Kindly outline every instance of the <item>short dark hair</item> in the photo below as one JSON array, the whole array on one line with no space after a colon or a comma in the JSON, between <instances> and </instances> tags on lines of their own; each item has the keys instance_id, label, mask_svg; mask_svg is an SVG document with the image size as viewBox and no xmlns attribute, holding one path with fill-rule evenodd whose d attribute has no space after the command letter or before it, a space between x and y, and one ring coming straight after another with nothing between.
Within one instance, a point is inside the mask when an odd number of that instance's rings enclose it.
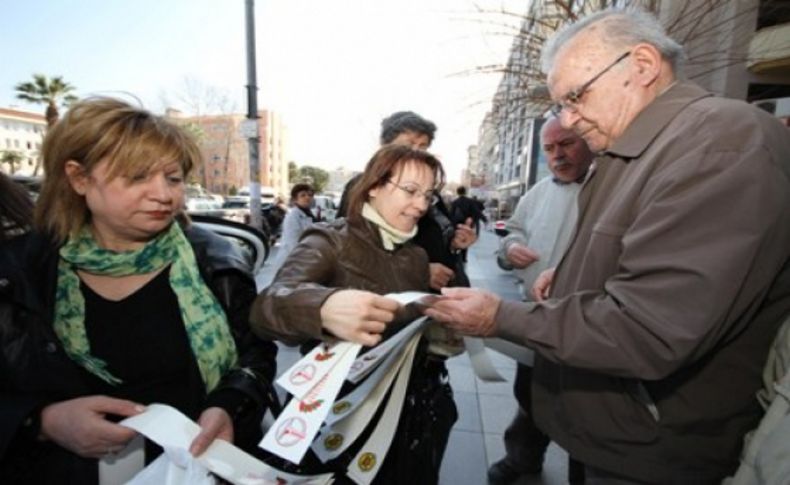
<instances>
[{"instance_id":1,"label":"short dark hair","mask_svg":"<svg viewBox=\"0 0 790 485\"><path fill-rule=\"evenodd\" d=\"M390 143L402 133L409 131L425 135L429 138L429 144L433 141L435 133L437 129L436 125L432 122L411 111L400 111L390 115L382 120L381 125L380 143L383 145Z\"/></svg>"},{"instance_id":2,"label":"short dark hair","mask_svg":"<svg viewBox=\"0 0 790 485\"><path fill-rule=\"evenodd\" d=\"M444 183L444 171L440 161L433 155L426 151L412 148L405 145L384 145L371 158L359 179L350 190L347 217L351 220L360 220L363 206L369 199L369 193L371 189L382 187L408 163L417 163L427 166L434 175L434 189L440 189Z\"/></svg>"},{"instance_id":3,"label":"short dark hair","mask_svg":"<svg viewBox=\"0 0 790 485\"><path fill-rule=\"evenodd\" d=\"M298 183L293 186L291 190L291 199L295 200L300 192L308 191L312 193L313 189L311 185L306 183Z\"/></svg>"},{"instance_id":4,"label":"short dark hair","mask_svg":"<svg viewBox=\"0 0 790 485\"><path fill-rule=\"evenodd\" d=\"M457 193L457 195L462 196L466 194L466 187L464 186L459 186L456 191Z\"/></svg>"}]
</instances>

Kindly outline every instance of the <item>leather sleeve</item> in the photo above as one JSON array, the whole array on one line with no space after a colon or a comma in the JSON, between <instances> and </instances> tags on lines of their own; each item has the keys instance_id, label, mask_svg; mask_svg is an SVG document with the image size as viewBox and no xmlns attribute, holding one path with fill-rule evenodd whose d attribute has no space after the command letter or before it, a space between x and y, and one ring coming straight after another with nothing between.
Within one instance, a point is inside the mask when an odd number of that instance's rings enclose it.
<instances>
[{"instance_id":1,"label":"leather sleeve","mask_svg":"<svg viewBox=\"0 0 790 485\"><path fill-rule=\"evenodd\" d=\"M252 329L262 338L276 338L290 345L300 344L312 339L319 339L323 338L320 314L320 309L324 302L331 294L341 289L330 287L337 263L340 241L334 237L334 231L320 228L310 228L305 233L302 239L285 261L269 287L259 294L254 303L251 315Z\"/></svg>"}]
</instances>

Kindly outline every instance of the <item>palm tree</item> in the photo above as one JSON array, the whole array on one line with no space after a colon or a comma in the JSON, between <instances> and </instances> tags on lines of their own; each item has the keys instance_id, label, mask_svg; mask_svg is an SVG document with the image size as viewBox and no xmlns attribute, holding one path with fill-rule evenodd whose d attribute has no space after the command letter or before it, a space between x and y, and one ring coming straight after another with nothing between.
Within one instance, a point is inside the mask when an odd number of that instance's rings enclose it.
<instances>
[{"instance_id":1,"label":"palm tree","mask_svg":"<svg viewBox=\"0 0 790 485\"><path fill-rule=\"evenodd\" d=\"M64 81L61 76L58 76L48 79L46 75L40 74L33 74L33 82L23 82L16 85L17 98L35 104L45 104L47 107L45 112L48 128L55 124L59 117L58 105L67 105L77 100L77 97L73 93L75 87Z\"/></svg>"},{"instance_id":2,"label":"palm tree","mask_svg":"<svg viewBox=\"0 0 790 485\"><path fill-rule=\"evenodd\" d=\"M35 104L42 104L46 105L45 115L48 129L52 127L58 120L59 114L58 105L68 105L77 100L77 96L71 93L75 90L74 86L64 81L61 76L56 76L48 79L46 75L40 74L33 74L33 82L26 82L18 83L15 87L17 94L17 98ZM33 174L37 175L39 171L42 157L38 157L36 163Z\"/></svg>"},{"instance_id":3,"label":"palm tree","mask_svg":"<svg viewBox=\"0 0 790 485\"><path fill-rule=\"evenodd\" d=\"M17 151L12 151L4 151L0 157L0 163L9 165L9 172L12 176L16 171L16 165L21 163L24 159L23 154Z\"/></svg>"}]
</instances>

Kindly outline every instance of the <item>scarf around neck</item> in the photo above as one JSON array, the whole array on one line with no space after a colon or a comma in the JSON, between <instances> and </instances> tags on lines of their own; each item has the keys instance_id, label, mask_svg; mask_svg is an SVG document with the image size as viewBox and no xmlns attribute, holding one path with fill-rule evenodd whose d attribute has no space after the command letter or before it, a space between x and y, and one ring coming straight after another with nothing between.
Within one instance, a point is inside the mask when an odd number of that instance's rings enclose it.
<instances>
[{"instance_id":1,"label":"scarf around neck","mask_svg":"<svg viewBox=\"0 0 790 485\"><path fill-rule=\"evenodd\" d=\"M118 277L150 273L170 265L169 282L177 298L185 328L207 392L215 387L224 373L237 364L237 352L224 311L199 274L196 258L186 237L178 224L173 222L170 227L140 249L120 252L100 248L86 226L75 238L70 238L60 250L54 321L54 330L69 357L88 371L111 385L117 385L123 382L108 370L106 362L92 355L85 327L85 303L76 269L99 275Z\"/></svg>"},{"instance_id":2,"label":"scarf around neck","mask_svg":"<svg viewBox=\"0 0 790 485\"><path fill-rule=\"evenodd\" d=\"M410 233L404 232L395 228L385 221L383 217L367 202L363 204L362 212L362 216L369 221L375 224L379 230L384 248L389 251L394 250L396 244L402 244L413 238L417 234L418 228L416 224Z\"/></svg>"}]
</instances>

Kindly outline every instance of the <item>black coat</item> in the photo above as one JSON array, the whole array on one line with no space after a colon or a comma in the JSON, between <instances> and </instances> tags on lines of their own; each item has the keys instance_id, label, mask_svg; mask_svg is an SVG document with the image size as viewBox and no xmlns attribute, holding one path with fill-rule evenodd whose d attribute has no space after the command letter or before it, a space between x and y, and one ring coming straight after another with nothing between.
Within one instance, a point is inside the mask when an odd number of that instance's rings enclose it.
<instances>
[{"instance_id":1,"label":"black coat","mask_svg":"<svg viewBox=\"0 0 790 485\"><path fill-rule=\"evenodd\" d=\"M455 232L455 226L442 200L440 198L430 207L428 212L418 221L418 232L412 241L425 250L429 257L430 263L439 263L455 271L455 277L449 282L448 287L466 287L470 286L460 254L452 249L452 242Z\"/></svg>"},{"instance_id":2,"label":"black coat","mask_svg":"<svg viewBox=\"0 0 790 485\"><path fill-rule=\"evenodd\" d=\"M57 249L47 237L31 233L6 242L0 249L0 417L0 483L30 483L89 484L97 482L97 460L82 458L52 443L37 441L32 418L47 404L89 395L90 391L84 378L84 371L66 355L52 327L58 256ZM226 409L234 420L235 442L243 447L252 446L261 438L260 423L264 411L270 402L277 350L274 343L257 339L249 329L248 318L250 306L256 295L255 285L246 260L234 245L206 230L193 227L185 231L194 251L202 277L225 310L238 351L240 368L227 373L210 395L205 397L202 407L218 405ZM203 387L199 377L190 386Z\"/></svg>"}]
</instances>

